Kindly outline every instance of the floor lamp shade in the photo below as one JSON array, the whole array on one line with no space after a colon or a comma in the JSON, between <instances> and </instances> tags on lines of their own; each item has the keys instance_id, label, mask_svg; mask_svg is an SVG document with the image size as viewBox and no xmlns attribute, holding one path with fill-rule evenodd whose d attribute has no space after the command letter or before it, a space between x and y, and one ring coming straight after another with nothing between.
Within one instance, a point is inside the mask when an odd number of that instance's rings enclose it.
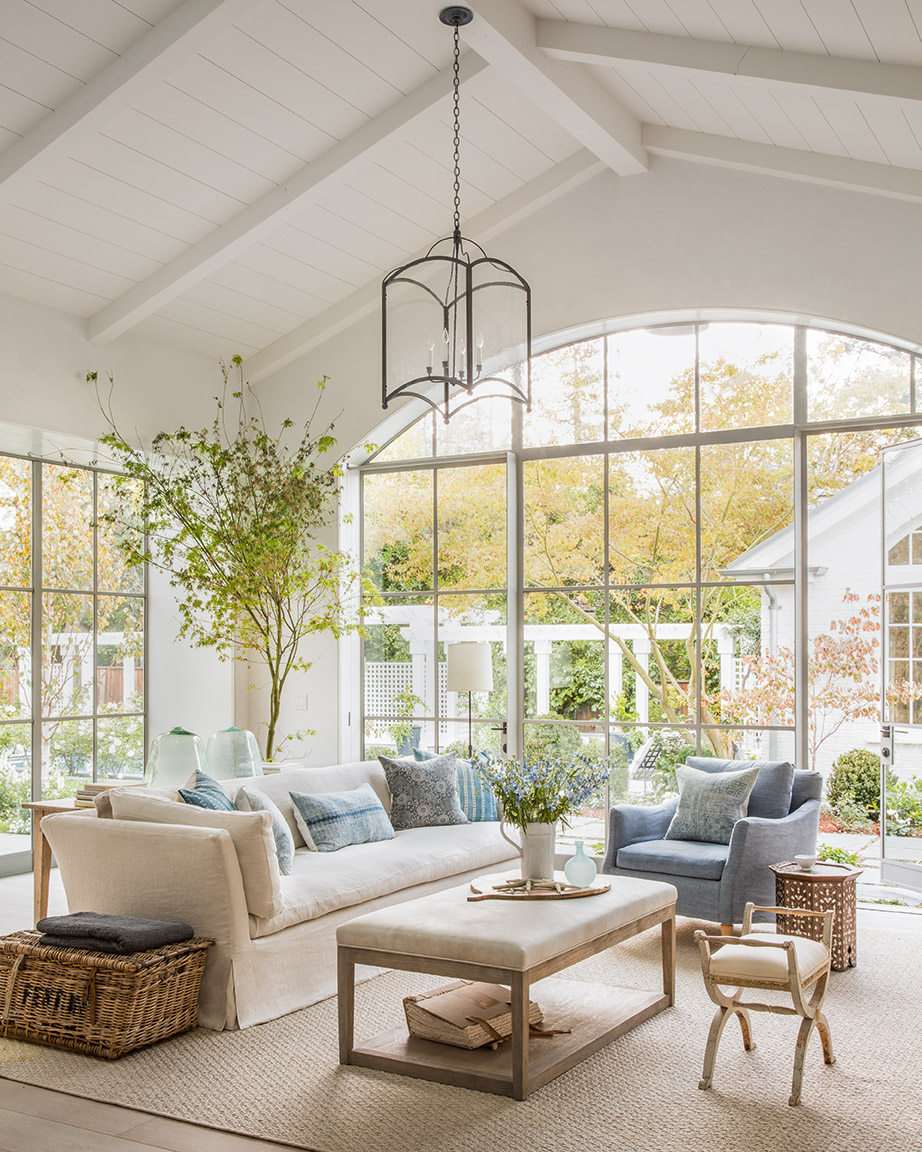
<instances>
[{"instance_id":1,"label":"floor lamp shade","mask_svg":"<svg viewBox=\"0 0 922 1152\"><path fill-rule=\"evenodd\" d=\"M462 692L491 691L493 687L493 677L491 645L486 642L462 642L448 645L446 659L446 687L448 691Z\"/></svg>"}]
</instances>

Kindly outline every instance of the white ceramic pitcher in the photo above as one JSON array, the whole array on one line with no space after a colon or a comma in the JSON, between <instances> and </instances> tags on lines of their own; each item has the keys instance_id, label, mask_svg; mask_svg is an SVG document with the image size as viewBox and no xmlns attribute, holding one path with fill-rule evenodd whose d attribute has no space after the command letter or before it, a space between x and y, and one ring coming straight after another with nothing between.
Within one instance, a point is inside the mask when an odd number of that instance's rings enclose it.
<instances>
[{"instance_id":1,"label":"white ceramic pitcher","mask_svg":"<svg viewBox=\"0 0 922 1152\"><path fill-rule=\"evenodd\" d=\"M518 852L522 861L522 878L528 880L544 880L553 879L554 873L556 834L556 823L536 822L527 823L524 830L518 829L521 839L521 844L512 839L505 831L505 821L500 820L500 833Z\"/></svg>"}]
</instances>

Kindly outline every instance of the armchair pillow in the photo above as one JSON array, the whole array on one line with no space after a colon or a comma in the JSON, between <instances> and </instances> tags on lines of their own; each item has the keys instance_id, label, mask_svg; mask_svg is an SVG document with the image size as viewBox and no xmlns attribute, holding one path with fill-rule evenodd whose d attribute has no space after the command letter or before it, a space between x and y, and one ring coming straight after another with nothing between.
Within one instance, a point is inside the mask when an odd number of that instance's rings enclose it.
<instances>
[{"instance_id":1,"label":"armchair pillow","mask_svg":"<svg viewBox=\"0 0 922 1152\"><path fill-rule=\"evenodd\" d=\"M311 795L297 792L290 793L297 822L306 841L310 838L319 852L331 852L350 845L394 839L394 830L382 804L370 784L365 783L352 790Z\"/></svg>"},{"instance_id":2,"label":"armchair pillow","mask_svg":"<svg viewBox=\"0 0 922 1152\"><path fill-rule=\"evenodd\" d=\"M391 822L395 831L420 827L452 825L470 823L461 807L458 785L456 758L453 753L423 762L412 760L397 760L384 756L379 757L392 798L391 811Z\"/></svg>"},{"instance_id":3,"label":"armchair pillow","mask_svg":"<svg viewBox=\"0 0 922 1152\"><path fill-rule=\"evenodd\" d=\"M746 815L748 800L759 774L759 767L755 766L736 772L705 772L687 765L678 765L676 771L679 793L678 807L666 832L665 839L728 844L735 824Z\"/></svg>"}]
</instances>

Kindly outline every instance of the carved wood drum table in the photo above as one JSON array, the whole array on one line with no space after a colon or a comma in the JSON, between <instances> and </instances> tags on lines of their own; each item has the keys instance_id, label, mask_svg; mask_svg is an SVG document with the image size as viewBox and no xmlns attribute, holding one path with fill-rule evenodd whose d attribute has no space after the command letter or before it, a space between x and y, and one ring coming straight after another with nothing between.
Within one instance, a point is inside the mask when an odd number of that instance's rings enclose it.
<instances>
[{"instance_id":1,"label":"carved wood drum table","mask_svg":"<svg viewBox=\"0 0 922 1152\"><path fill-rule=\"evenodd\" d=\"M856 880L863 870L849 865L818 861L811 870L805 871L791 861L770 866L776 878L776 901L779 906L795 909L823 912L832 909L834 913L832 944L832 969L839 971L855 966L857 961L856 928ZM777 915L777 932L820 940L823 922L818 919Z\"/></svg>"}]
</instances>

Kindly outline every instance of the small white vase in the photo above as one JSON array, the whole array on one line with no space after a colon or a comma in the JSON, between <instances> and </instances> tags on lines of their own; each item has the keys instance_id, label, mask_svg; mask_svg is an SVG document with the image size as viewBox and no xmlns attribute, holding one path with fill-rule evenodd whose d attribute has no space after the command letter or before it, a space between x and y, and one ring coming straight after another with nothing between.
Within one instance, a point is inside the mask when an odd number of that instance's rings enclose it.
<instances>
[{"instance_id":1,"label":"small white vase","mask_svg":"<svg viewBox=\"0 0 922 1152\"><path fill-rule=\"evenodd\" d=\"M542 880L553 879L554 871L556 836L556 823L529 822L524 830L518 829L521 839L521 845L506 835L504 821L500 822L500 831L504 838L517 849L522 861L522 878L526 880Z\"/></svg>"},{"instance_id":2,"label":"small white vase","mask_svg":"<svg viewBox=\"0 0 922 1152\"><path fill-rule=\"evenodd\" d=\"M597 873L597 867L594 861L584 854L583 841L576 841L576 853L564 864L564 872L569 883L579 888L587 888L595 881Z\"/></svg>"}]
</instances>

